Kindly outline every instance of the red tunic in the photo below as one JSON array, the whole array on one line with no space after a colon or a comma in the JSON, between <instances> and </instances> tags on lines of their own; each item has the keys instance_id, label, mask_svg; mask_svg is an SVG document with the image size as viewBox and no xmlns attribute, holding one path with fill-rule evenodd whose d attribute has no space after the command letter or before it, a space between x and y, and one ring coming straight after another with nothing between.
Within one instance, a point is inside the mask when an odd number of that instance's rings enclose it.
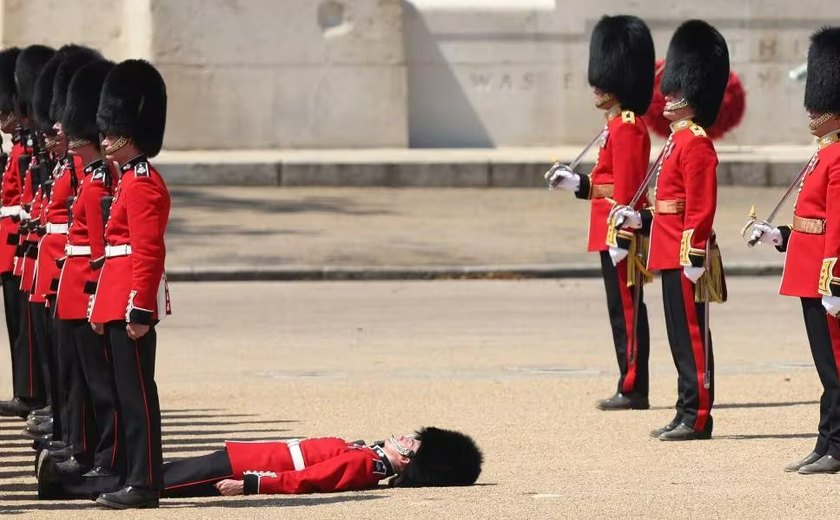
<instances>
[{"instance_id":1,"label":"red tunic","mask_svg":"<svg viewBox=\"0 0 840 520\"><path fill-rule=\"evenodd\" d=\"M241 442L227 441L226 447L235 479L244 479L246 473L257 473L256 488L250 491L265 494L298 494L318 492L332 492L369 489L377 486L378 482L387 476L386 465L374 450L365 446L351 443L339 438L315 438L299 440L300 457L297 462L297 470L288 443L297 441L277 442Z\"/></svg>"},{"instance_id":2,"label":"red tunic","mask_svg":"<svg viewBox=\"0 0 840 520\"><path fill-rule=\"evenodd\" d=\"M652 270L677 269L688 265L703 266L704 262L706 245L711 236L716 207L717 187L716 170L718 159L712 142L706 135L703 129L689 121L681 121L673 125L674 129L657 178L655 193L657 204L661 201L684 201L684 210L677 213L666 214L656 211L652 222L648 268Z\"/></svg>"},{"instance_id":3,"label":"red tunic","mask_svg":"<svg viewBox=\"0 0 840 520\"><path fill-rule=\"evenodd\" d=\"M61 271L56 304L56 314L59 319L87 319L88 302L94 291L99 273L92 270L90 263L91 258L101 258L104 254L104 226L101 209L101 198L111 194L104 182L109 170L100 159L84 168L85 177L79 182L79 192L72 207L73 217L68 236L68 244L72 246L90 246L91 255L67 256ZM115 186L118 180L111 174L111 186Z\"/></svg>"},{"instance_id":4,"label":"red tunic","mask_svg":"<svg viewBox=\"0 0 840 520\"><path fill-rule=\"evenodd\" d=\"M828 234L813 234L791 231L786 245L787 251L781 285L779 291L782 295L811 298L820 298L820 273L824 258L831 256L832 247L836 247L837 224L836 219L827 219L829 206L836 213L840 213L837 198L832 202L831 197L837 197L840 183L840 144L835 143L822 148L817 152L816 160L809 163L807 172L801 184L793 215L804 218L825 220L827 229L834 239L827 241Z\"/></svg>"},{"instance_id":5,"label":"red tunic","mask_svg":"<svg viewBox=\"0 0 840 520\"><path fill-rule=\"evenodd\" d=\"M16 208L20 209L21 175L19 169L20 156L24 154L24 147L17 139L13 144L0 184L0 203L5 211ZM13 220L11 216L3 216L0 220L0 273L7 273L13 271L14 258L18 240L18 223Z\"/></svg>"},{"instance_id":6,"label":"red tunic","mask_svg":"<svg viewBox=\"0 0 840 520\"><path fill-rule=\"evenodd\" d=\"M84 174L84 166L79 156L73 156L72 163L68 160L64 161L55 177L49 201L43 211L43 220L46 225L64 225L69 223L69 211L67 205L69 198L75 196L71 177L75 174L77 182ZM67 242L67 233L53 233L48 233L42 237L39 249L36 282L33 293L35 297L45 297L55 294L60 273L56 260L64 255L64 249Z\"/></svg>"},{"instance_id":7,"label":"red tunic","mask_svg":"<svg viewBox=\"0 0 840 520\"><path fill-rule=\"evenodd\" d=\"M624 111L610 119L607 124L607 135L602 141L596 165L588 176L581 176L581 185L575 196L591 200L588 252L606 251L607 221L612 204L603 197L593 196L593 186L604 185L613 185L613 193L610 197L622 205L629 204L644 179L648 167L650 152L650 139L647 128L642 118L629 111ZM647 198L643 197L638 203L635 209L642 209L647 203Z\"/></svg>"},{"instance_id":8,"label":"red tunic","mask_svg":"<svg viewBox=\"0 0 840 520\"><path fill-rule=\"evenodd\" d=\"M164 239L170 208L170 197L165 182L158 172L141 156L122 166L122 176L115 193L109 218L105 226L105 239L108 246L130 246L131 254L106 258L98 283L90 320L95 323L105 323L111 321L127 321L146 324L169 313L168 303L164 308L158 308L159 292L166 293L164 273L165 249Z\"/></svg>"},{"instance_id":9,"label":"red tunic","mask_svg":"<svg viewBox=\"0 0 840 520\"><path fill-rule=\"evenodd\" d=\"M25 246L26 256L17 258L15 268L21 278L20 286L21 290L30 294L30 301L38 303L43 303L45 299L36 295L31 294L34 288L36 276L37 255L40 245L41 238L36 231L31 231L22 236L22 242ZM29 212L31 221L43 226L43 205L46 201L41 187L37 188Z\"/></svg>"}]
</instances>

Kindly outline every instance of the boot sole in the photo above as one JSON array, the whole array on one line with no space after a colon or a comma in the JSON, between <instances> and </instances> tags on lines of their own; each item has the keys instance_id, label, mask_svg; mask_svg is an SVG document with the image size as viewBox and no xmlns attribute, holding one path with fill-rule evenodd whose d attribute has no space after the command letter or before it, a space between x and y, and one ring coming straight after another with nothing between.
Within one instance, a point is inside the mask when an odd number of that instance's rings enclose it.
<instances>
[{"instance_id":1,"label":"boot sole","mask_svg":"<svg viewBox=\"0 0 840 520\"><path fill-rule=\"evenodd\" d=\"M96 499L96 503L101 506L113 509L125 510L126 509L138 509L159 508L159 500L150 501L132 505L124 504L110 501L101 497Z\"/></svg>"}]
</instances>

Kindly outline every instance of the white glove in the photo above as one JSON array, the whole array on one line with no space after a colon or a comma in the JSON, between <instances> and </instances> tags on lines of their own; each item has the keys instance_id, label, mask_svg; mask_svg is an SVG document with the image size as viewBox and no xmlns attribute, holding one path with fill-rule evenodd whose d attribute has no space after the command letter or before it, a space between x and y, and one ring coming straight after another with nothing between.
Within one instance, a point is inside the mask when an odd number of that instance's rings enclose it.
<instances>
[{"instance_id":1,"label":"white glove","mask_svg":"<svg viewBox=\"0 0 840 520\"><path fill-rule=\"evenodd\" d=\"M549 189L561 188L562 190L573 192L578 190L580 185L580 179L579 175L572 171L567 165L556 162L545 175L549 185Z\"/></svg>"},{"instance_id":2,"label":"white glove","mask_svg":"<svg viewBox=\"0 0 840 520\"><path fill-rule=\"evenodd\" d=\"M692 283L696 283L698 281L705 271L705 267L684 266L684 274Z\"/></svg>"},{"instance_id":3,"label":"white glove","mask_svg":"<svg viewBox=\"0 0 840 520\"><path fill-rule=\"evenodd\" d=\"M642 226L642 221L641 214L628 206L615 206L611 212L611 217L614 217L615 223L618 227L627 227L635 229L640 229Z\"/></svg>"},{"instance_id":4,"label":"white glove","mask_svg":"<svg viewBox=\"0 0 840 520\"><path fill-rule=\"evenodd\" d=\"M27 210L21 209L19 216L22 221L31 220L31 215L26 211Z\"/></svg>"},{"instance_id":5,"label":"white glove","mask_svg":"<svg viewBox=\"0 0 840 520\"><path fill-rule=\"evenodd\" d=\"M750 241L756 240L755 241L760 244L765 244L769 243L775 246L781 246L783 242L782 232L778 228L766 223L756 223L753 230Z\"/></svg>"},{"instance_id":6,"label":"white glove","mask_svg":"<svg viewBox=\"0 0 840 520\"><path fill-rule=\"evenodd\" d=\"M822 296L822 304L828 314L836 317L840 312L840 297L832 296Z\"/></svg>"},{"instance_id":7,"label":"white glove","mask_svg":"<svg viewBox=\"0 0 840 520\"><path fill-rule=\"evenodd\" d=\"M623 260L628 256L629 251L626 249L610 246L609 249L609 254L611 258L613 265L616 266Z\"/></svg>"}]
</instances>

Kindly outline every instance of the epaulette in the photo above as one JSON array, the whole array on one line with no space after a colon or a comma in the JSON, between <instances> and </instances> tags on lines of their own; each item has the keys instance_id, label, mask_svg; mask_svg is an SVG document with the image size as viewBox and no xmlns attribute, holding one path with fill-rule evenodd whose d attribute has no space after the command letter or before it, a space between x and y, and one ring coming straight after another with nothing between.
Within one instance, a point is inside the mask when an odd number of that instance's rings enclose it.
<instances>
[{"instance_id":1,"label":"epaulette","mask_svg":"<svg viewBox=\"0 0 840 520\"><path fill-rule=\"evenodd\" d=\"M704 129L700 126L696 124L691 124L689 128L690 128L691 132L696 136L706 137L707 135Z\"/></svg>"},{"instance_id":2,"label":"epaulette","mask_svg":"<svg viewBox=\"0 0 840 520\"><path fill-rule=\"evenodd\" d=\"M621 112L622 123L626 123L635 124L635 115L634 111L626 110Z\"/></svg>"},{"instance_id":3,"label":"epaulette","mask_svg":"<svg viewBox=\"0 0 840 520\"><path fill-rule=\"evenodd\" d=\"M148 163L144 162L138 162L134 167L134 173L135 177L150 177L150 172L149 168Z\"/></svg>"}]
</instances>

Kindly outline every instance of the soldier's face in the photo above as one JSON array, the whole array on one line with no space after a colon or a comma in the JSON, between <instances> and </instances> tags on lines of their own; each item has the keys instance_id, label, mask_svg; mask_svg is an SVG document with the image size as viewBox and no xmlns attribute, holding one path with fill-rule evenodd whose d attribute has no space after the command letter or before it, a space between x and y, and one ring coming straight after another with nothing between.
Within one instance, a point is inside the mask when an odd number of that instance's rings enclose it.
<instances>
[{"instance_id":1,"label":"soldier's face","mask_svg":"<svg viewBox=\"0 0 840 520\"><path fill-rule=\"evenodd\" d=\"M17 124L18 120L14 112L4 112L0 114L0 131L9 134L13 133Z\"/></svg>"},{"instance_id":2,"label":"soldier's face","mask_svg":"<svg viewBox=\"0 0 840 520\"><path fill-rule=\"evenodd\" d=\"M63 156L67 150L67 142L66 137L62 130L62 126L60 122L58 122L53 125L52 132L45 135L45 145L48 151L58 156Z\"/></svg>"},{"instance_id":3,"label":"soldier's face","mask_svg":"<svg viewBox=\"0 0 840 520\"><path fill-rule=\"evenodd\" d=\"M593 87L594 103L597 108L604 110L608 110L617 104L617 100L613 94L604 91L596 87Z\"/></svg>"},{"instance_id":4,"label":"soldier's face","mask_svg":"<svg viewBox=\"0 0 840 520\"><path fill-rule=\"evenodd\" d=\"M140 154L140 152L131 140L123 136L110 135L106 135L102 142L104 153L106 160L117 162L119 164L124 164Z\"/></svg>"},{"instance_id":5,"label":"soldier's face","mask_svg":"<svg viewBox=\"0 0 840 520\"><path fill-rule=\"evenodd\" d=\"M695 113L693 108L685 101L683 93L680 91L676 92L670 93L665 96L665 106L663 110L663 116L670 121L677 121L688 118L693 117Z\"/></svg>"},{"instance_id":6,"label":"soldier's face","mask_svg":"<svg viewBox=\"0 0 840 520\"><path fill-rule=\"evenodd\" d=\"M409 435L399 435L391 438L385 441L383 448L397 473L401 472L410 462L412 458L403 453L410 451L416 454L420 447L421 443L419 440Z\"/></svg>"},{"instance_id":7,"label":"soldier's face","mask_svg":"<svg viewBox=\"0 0 840 520\"><path fill-rule=\"evenodd\" d=\"M834 131L840 129L840 116L833 113L822 113L809 111L809 129L813 136L821 137Z\"/></svg>"}]
</instances>

